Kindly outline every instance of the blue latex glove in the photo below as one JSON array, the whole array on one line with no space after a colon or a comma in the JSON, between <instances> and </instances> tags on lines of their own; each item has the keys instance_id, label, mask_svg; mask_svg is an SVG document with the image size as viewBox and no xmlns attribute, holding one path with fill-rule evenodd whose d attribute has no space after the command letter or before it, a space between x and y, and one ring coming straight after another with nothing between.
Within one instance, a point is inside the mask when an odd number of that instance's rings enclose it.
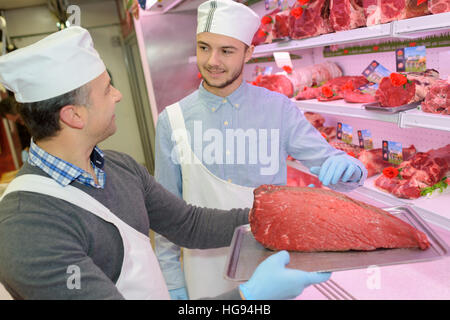
<instances>
[{"instance_id":1,"label":"blue latex glove","mask_svg":"<svg viewBox=\"0 0 450 320\"><path fill-rule=\"evenodd\" d=\"M169 290L169 293L172 300L189 300L186 288L184 287L181 288Z\"/></svg>"},{"instance_id":2,"label":"blue latex glove","mask_svg":"<svg viewBox=\"0 0 450 320\"><path fill-rule=\"evenodd\" d=\"M335 184L339 182L340 179L343 182L354 182L359 181L362 175L362 171L356 163L351 160L350 156L344 155L339 155L337 156L331 156L323 163L321 167L311 167L310 169L311 173L317 175L322 184L326 186L330 184Z\"/></svg>"},{"instance_id":3,"label":"blue latex glove","mask_svg":"<svg viewBox=\"0 0 450 320\"><path fill-rule=\"evenodd\" d=\"M330 278L331 273L312 273L291 269L285 267L289 262L290 257L288 252L284 250L269 257L260 264L256 269L249 281L239 286L242 294L247 300L272 300L291 299L297 297L307 286L325 281Z\"/></svg>"}]
</instances>

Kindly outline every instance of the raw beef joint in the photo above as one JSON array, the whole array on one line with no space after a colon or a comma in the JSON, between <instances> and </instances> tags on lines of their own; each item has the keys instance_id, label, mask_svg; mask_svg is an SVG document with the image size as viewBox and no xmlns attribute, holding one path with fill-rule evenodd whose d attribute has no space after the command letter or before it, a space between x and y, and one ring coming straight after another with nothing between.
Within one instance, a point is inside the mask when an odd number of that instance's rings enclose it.
<instances>
[{"instance_id":1,"label":"raw beef joint","mask_svg":"<svg viewBox=\"0 0 450 320\"><path fill-rule=\"evenodd\" d=\"M426 1L418 5L417 6L418 0L363 0L363 5L366 17L366 24L370 26L375 24L386 23L396 20L401 20L424 15L429 13Z\"/></svg>"},{"instance_id":2,"label":"raw beef joint","mask_svg":"<svg viewBox=\"0 0 450 320\"><path fill-rule=\"evenodd\" d=\"M422 111L432 113L450 115L450 82L442 80L437 80L430 88L425 98L425 99L421 105Z\"/></svg>"},{"instance_id":3,"label":"raw beef joint","mask_svg":"<svg viewBox=\"0 0 450 320\"><path fill-rule=\"evenodd\" d=\"M332 26L335 31L348 30L356 28L362 26L366 26L366 21L362 4L362 0L331 0L330 5L330 19Z\"/></svg>"},{"instance_id":4,"label":"raw beef joint","mask_svg":"<svg viewBox=\"0 0 450 320\"><path fill-rule=\"evenodd\" d=\"M319 35L333 32L333 29L329 21L329 10L330 0L316 0L314 1L310 1L306 4L307 8L300 10L303 12L298 15L294 15L292 11L289 18L290 36L293 39L300 39ZM294 5L292 10L299 10L301 6L297 1Z\"/></svg>"},{"instance_id":5,"label":"raw beef joint","mask_svg":"<svg viewBox=\"0 0 450 320\"><path fill-rule=\"evenodd\" d=\"M392 83L390 77L383 77L379 85L379 89L376 91L375 98L380 102L381 106L388 107L395 107L404 105L413 102L415 97L415 83L411 81L404 84L398 86Z\"/></svg>"},{"instance_id":6,"label":"raw beef joint","mask_svg":"<svg viewBox=\"0 0 450 320\"><path fill-rule=\"evenodd\" d=\"M383 210L359 201L354 200L336 191L315 188L263 185L254 190L254 204L249 219L252 233L257 241L267 248L277 250L286 250L310 252L321 251L374 250L378 248L419 248L424 250L429 247L429 242L425 234L407 223Z\"/></svg>"},{"instance_id":7,"label":"raw beef joint","mask_svg":"<svg viewBox=\"0 0 450 320\"><path fill-rule=\"evenodd\" d=\"M257 77L257 79L253 83L254 85L266 88L266 89L280 93L285 95L290 98L293 97L293 87L292 83L286 76L282 75L262 75Z\"/></svg>"},{"instance_id":8,"label":"raw beef joint","mask_svg":"<svg viewBox=\"0 0 450 320\"><path fill-rule=\"evenodd\" d=\"M434 14L442 13L450 11L450 0L428 0L428 8L431 13Z\"/></svg>"},{"instance_id":9,"label":"raw beef joint","mask_svg":"<svg viewBox=\"0 0 450 320\"><path fill-rule=\"evenodd\" d=\"M445 175L448 169L450 169L450 144L442 148L425 152L418 152L410 161L403 161L398 168L400 172L401 180L397 177L391 178L381 175L375 182L375 186L399 198L412 199L420 198L422 189L432 186L441 180Z\"/></svg>"}]
</instances>

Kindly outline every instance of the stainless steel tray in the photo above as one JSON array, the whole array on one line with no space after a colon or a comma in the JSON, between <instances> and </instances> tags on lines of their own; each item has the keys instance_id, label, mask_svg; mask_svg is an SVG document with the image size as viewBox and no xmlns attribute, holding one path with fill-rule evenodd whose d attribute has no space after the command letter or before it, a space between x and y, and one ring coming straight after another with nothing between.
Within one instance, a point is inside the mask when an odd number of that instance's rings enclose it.
<instances>
[{"instance_id":1,"label":"stainless steel tray","mask_svg":"<svg viewBox=\"0 0 450 320\"><path fill-rule=\"evenodd\" d=\"M387 211L425 233L429 240L430 246L427 250L415 249L379 249L372 251L321 252L306 253L304 252L290 252L290 262L287 267L307 271L330 272L365 268L371 266L379 266L399 264L404 264L427 261L441 258L449 255L449 248L445 242L439 238L422 218L409 206L397 206L399 207L382 208ZM268 257L277 252L266 249L254 239L249 225L244 225L239 227L235 230L225 268L224 275L226 279L234 281L245 281L249 279L258 265Z\"/></svg>"},{"instance_id":2,"label":"stainless steel tray","mask_svg":"<svg viewBox=\"0 0 450 320\"><path fill-rule=\"evenodd\" d=\"M417 108L420 104L420 102L416 102L409 104L404 105L395 107L382 107L379 102L372 102L374 103L363 104L363 107L367 110L375 111L379 111L387 113L395 113L411 109Z\"/></svg>"}]
</instances>

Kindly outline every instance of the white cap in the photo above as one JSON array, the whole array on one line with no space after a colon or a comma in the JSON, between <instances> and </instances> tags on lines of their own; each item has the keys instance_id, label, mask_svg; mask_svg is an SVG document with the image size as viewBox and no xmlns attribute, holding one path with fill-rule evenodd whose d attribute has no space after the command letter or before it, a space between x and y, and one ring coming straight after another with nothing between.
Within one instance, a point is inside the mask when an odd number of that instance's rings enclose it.
<instances>
[{"instance_id":1,"label":"white cap","mask_svg":"<svg viewBox=\"0 0 450 320\"><path fill-rule=\"evenodd\" d=\"M94 79L103 73L106 68L98 53L94 48L92 38L86 29L77 26L73 26L52 34L33 44L0 57L0 81L6 88L15 93L16 101L24 103L42 101L67 93L78 88Z\"/></svg>"},{"instance_id":2,"label":"white cap","mask_svg":"<svg viewBox=\"0 0 450 320\"><path fill-rule=\"evenodd\" d=\"M208 32L228 36L239 40L250 46L253 38L260 24L260 17L252 10L243 4L230 0L211 0L203 3L198 7L198 17L197 34L204 32Z\"/></svg>"}]
</instances>

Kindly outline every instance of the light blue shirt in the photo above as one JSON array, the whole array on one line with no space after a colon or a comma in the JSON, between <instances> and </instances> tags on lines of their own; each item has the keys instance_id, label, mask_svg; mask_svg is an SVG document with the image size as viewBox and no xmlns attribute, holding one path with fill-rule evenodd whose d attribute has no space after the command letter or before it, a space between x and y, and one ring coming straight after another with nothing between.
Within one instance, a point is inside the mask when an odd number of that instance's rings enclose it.
<instances>
[{"instance_id":1,"label":"light blue shirt","mask_svg":"<svg viewBox=\"0 0 450 320\"><path fill-rule=\"evenodd\" d=\"M190 137L191 148L208 170L218 177L236 184L249 187L257 187L263 184L285 185L287 178L287 164L286 159L288 155L300 161L307 167L319 166L329 157L346 153L330 146L322 136L306 119L298 106L284 95L259 87L251 85L243 81L239 88L226 98L219 97L209 92L200 84L200 88L179 102L185 121L185 125ZM181 168L173 155L174 143L171 138L172 132L166 109L159 115L156 132L156 157L155 176L156 180L175 195L182 197L182 181ZM157 234L156 241L156 253L168 286L169 290L184 286L184 280L179 261L180 249ZM238 142L234 143L234 151L225 142L228 132L236 132L240 130L256 133L258 140L267 150L261 154L261 144L256 147L249 143L245 143L245 162L242 153L237 152ZM219 131L223 137L223 149L219 155L207 152L213 143L210 133ZM368 173L363 164L353 158L363 173L361 180L357 183L350 184L350 189L362 184ZM342 183L334 189L348 191L349 187ZM222 159L217 163L212 162L210 154L216 156L213 160Z\"/></svg>"}]
</instances>

